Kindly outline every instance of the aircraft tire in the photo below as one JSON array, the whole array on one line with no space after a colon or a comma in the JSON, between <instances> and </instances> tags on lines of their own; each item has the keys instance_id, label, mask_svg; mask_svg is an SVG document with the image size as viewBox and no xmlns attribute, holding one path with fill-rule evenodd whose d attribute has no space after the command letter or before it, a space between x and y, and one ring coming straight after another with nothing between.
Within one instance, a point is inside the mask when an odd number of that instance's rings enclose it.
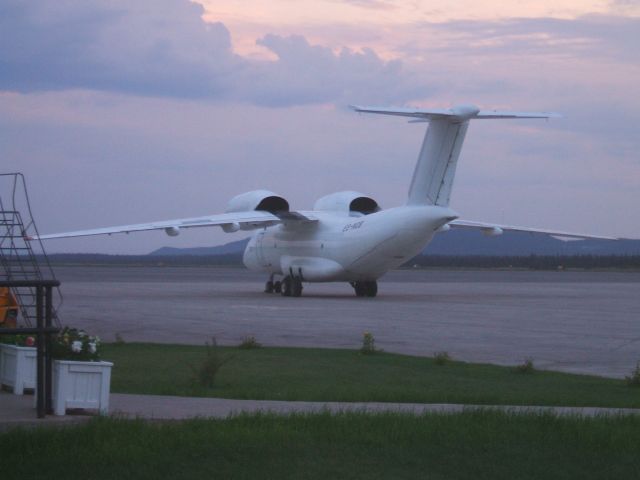
<instances>
[{"instance_id":1,"label":"aircraft tire","mask_svg":"<svg viewBox=\"0 0 640 480\"><path fill-rule=\"evenodd\" d=\"M352 283L352 285L355 291L356 296L361 297L365 296L366 294L366 282L357 281Z\"/></svg>"},{"instance_id":2,"label":"aircraft tire","mask_svg":"<svg viewBox=\"0 0 640 480\"><path fill-rule=\"evenodd\" d=\"M368 297L375 297L377 296L378 288L377 281L370 281L365 283L365 295Z\"/></svg>"},{"instance_id":3,"label":"aircraft tire","mask_svg":"<svg viewBox=\"0 0 640 480\"><path fill-rule=\"evenodd\" d=\"M303 288L302 284L302 280L298 277L294 277L292 280L291 285L291 295L294 297L300 297L302 293Z\"/></svg>"},{"instance_id":4,"label":"aircraft tire","mask_svg":"<svg viewBox=\"0 0 640 480\"><path fill-rule=\"evenodd\" d=\"M284 296L291 296L292 292L292 281L291 277L287 276L285 276L282 281L281 284L281 295Z\"/></svg>"},{"instance_id":5,"label":"aircraft tire","mask_svg":"<svg viewBox=\"0 0 640 480\"><path fill-rule=\"evenodd\" d=\"M282 283L279 281L275 281L273 285L274 292L277 293L281 293L282 287Z\"/></svg>"},{"instance_id":6,"label":"aircraft tire","mask_svg":"<svg viewBox=\"0 0 640 480\"><path fill-rule=\"evenodd\" d=\"M274 292L274 282L273 282L270 280L266 282L265 287L264 293L266 293L270 294Z\"/></svg>"}]
</instances>

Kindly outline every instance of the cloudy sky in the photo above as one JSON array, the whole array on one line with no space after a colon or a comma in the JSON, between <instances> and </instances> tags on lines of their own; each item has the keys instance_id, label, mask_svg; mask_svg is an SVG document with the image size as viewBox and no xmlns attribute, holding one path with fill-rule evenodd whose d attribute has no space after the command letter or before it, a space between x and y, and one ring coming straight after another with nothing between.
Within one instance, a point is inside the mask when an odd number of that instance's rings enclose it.
<instances>
[{"instance_id":1,"label":"cloudy sky","mask_svg":"<svg viewBox=\"0 0 640 480\"><path fill-rule=\"evenodd\" d=\"M471 124L459 166L451 205L465 218L640 238L640 2L635 0L440 1L420 0L160 0L63 0L47 1L0 0L0 147L2 171L22 171L26 176L40 233L45 233L219 213L234 194L265 187L286 197L294 209L310 209L317 197L349 188L374 196L385 208L403 203L425 126L396 118L356 115L345 107L354 103L445 107L460 103L474 103L483 108L558 111L565 117L551 121L496 121ZM204 228L171 238L159 232L47 242L49 252L145 253L163 245L184 247L225 243L245 236Z\"/></svg>"}]
</instances>

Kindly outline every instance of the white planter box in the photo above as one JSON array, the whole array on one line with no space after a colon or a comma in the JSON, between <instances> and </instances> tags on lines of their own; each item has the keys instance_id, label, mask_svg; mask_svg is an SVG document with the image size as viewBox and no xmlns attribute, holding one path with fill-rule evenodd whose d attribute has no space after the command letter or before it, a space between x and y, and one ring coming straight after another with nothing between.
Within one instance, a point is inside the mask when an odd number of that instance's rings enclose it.
<instances>
[{"instance_id":1,"label":"white planter box","mask_svg":"<svg viewBox=\"0 0 640 480\"><path fill-rule=\"evenodd\" d=\"M35 389L36 385L36 368L37 349L34 347L21 347L13 345L0 344L0 384L12 387L14 395L22 395L25 389Z\"/></svg>"},{"instance_id":2,"label":"white planter box","mask_svg":"<svg viewBox=\"0 0 640 480\"><path fill-rule=\"evenodd\" d=\"M66 409L71 408L96 409L103 414L108 414L111 371L113 364L109 362L86 362L59 360L55 360L53 366L53 407L55 415L65 415Z\"/></svg>"}]
</instances>

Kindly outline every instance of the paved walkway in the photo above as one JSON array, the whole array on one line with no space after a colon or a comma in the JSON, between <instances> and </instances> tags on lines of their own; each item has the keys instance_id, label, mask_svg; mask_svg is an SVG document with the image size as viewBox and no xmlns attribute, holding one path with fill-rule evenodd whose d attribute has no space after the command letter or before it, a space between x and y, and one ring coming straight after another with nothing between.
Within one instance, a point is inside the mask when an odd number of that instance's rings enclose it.
<instances>
[{"instance_id":1,"label":"paved walkway","mask_svg":"<svg viewBox=\"0 0 640 480\"><path fill-rule=\"evenodd\" d=\"M251 400L162 396L147 396L123 394L111 394L110 411L115 414L152 419L183 419L195 417L211 417L222 418L241 413L271 412L277 414L330 412L334 413L348 411L373 413L388 412L397 412L419 414L435 412L440 413L458 413L466 410L497 409L521 413L538 412L549 412L561 415L580 415L587 416L640 414L640 409L583 407L568 407L510 406L442 404L387 403L375 402L313 402L291 401Z\"/></svg>"},{"instance_id":2,"label":"paved walkway","mask_svg":"<svg viewBox=\"0 0 640 480\"><path fill-rule=\"evenodd\" d=\"M269 412L278 414L330 412L334 413L350 411L373 413L388 412L398 412L415 414L432 413L458 413L462 411L496 409L517 413L548 412L560 415L598 416L603 415L640 415L640 409L584 407L498 406L490 405L430 404L392 403L369 402L365 403L335 402L313 402L254 400L245 400L121 394L110 394L110 414L121 417L160 420L179 420L197 417L225 418L231 415L243 413ZM90 414L70 414L60 417L49 415L44 419L37 419L32 395L16 396L0 391L0 431L17 426L67 425L85 421L91 418Z\"/></svg>"},{"instance_id":3,"label":"paved walkway","mask_svg":"<svg viewBox=\"0 0 640 480\"><path fill-rule=\"evenodd\" d=\"M85 421L91 418L89 415L70 415L60 416L48 415L43 419L38 419L36 409L34 395L14 395L5 391L0 391L0 432L19 426L24 426L26 427L44 425L67 425Z\"/></svg>"}]
</instances>

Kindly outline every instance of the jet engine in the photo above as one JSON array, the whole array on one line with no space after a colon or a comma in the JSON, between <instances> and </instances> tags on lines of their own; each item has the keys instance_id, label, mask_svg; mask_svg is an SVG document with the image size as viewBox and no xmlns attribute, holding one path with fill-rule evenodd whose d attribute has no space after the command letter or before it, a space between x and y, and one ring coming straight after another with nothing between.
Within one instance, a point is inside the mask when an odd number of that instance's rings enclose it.
<instances>
[{"instance_id":1,"label":"jet engine","mask_svg":"<svg viewBox=\"0 0 640 480\"><path fill-rule=\"evenodd\" d=\"M380 211L381 209L377 202L372 198L358 192L352 191L343 191L327 195L317 200L314 206L314 210L321 211L343 212L351 216L357 216L366 215Z\"/></svg>"},{"instance_id":2,"label":"jet engine","mask_svg":"<svg viewBox=\"0 0 640 480\"><path fill-rule=\"evenodd\" d=\"M227 206L226 213L253 211L265 211L273 214L283 212L289 212L289 204L287 200L280 196L270 191L264 190L254 190L236 196L229 201Z\"/></svg>"}]
</instances>

